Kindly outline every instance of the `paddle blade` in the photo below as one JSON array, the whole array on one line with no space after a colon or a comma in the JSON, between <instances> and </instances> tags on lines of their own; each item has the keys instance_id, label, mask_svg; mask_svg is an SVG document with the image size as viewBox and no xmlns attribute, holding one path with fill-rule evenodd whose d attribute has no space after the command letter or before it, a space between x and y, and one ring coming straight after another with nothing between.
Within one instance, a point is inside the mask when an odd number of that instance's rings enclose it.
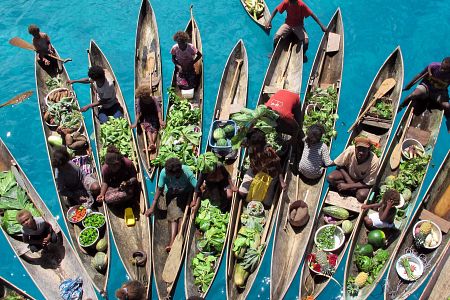
<instances>
[{"instance_id":1,"label":"paddle blade","mask_svg":"<svg viewBox=\"0 0 450 300\"><path fill-rule=\"evenodd\" d=\"M35 51L35 47L30 43L18 37L15 37L11 39L10 38L9 42L11 45L24 49L28 50Z\"/></svg>"},{"instance_id":2,"label":"paddle blade","mask_svg":"<svg viewBox=\"0 0 450 300\"><path fill-rule=\"evenodd\" d=\"M34 92L30 90L23 93L15 96L15 97L8 101L2 104L0 104L0 108L3 107L14 104L17 104L22 102L30 97L33 93Z\"/></svg>"},{"instance_id":3,"label":"paddle blade","mask_svg":"<svg viewBox=\"0 0 450 300\"><path fill-rule=\"evenodd\" d=\"M384 80L377 91L374 96L375 99L378 99L382 97L394 87L396 83L396 80L393 78L388 78Z\"/></svg>"},{"instance_id":4,"label":"paddle blade","mask_svg":"<svg viewBox=\"0 0 450 300\"><path fill-rule=\"evenodd\" d=\"M401 157L401 145L399 142L395 147L391 155L390 160L390 166L392 170L393 170L397 169L400 163Z\"/></svg>"},{"instance_id":5,"label":"paddle blade","mask_svg":"<svg viewBox=\"0 0 450 300\"><path fill-rule=\"evenodd\" d=\"M167 259L164 268L162 276L163 280L167 283L173 283L175 280L178 273L179 266L182 259L182 253L184 241L183 240L183 234L179 233L176 237L173 243Z\"/></svg>"}]
</instances>

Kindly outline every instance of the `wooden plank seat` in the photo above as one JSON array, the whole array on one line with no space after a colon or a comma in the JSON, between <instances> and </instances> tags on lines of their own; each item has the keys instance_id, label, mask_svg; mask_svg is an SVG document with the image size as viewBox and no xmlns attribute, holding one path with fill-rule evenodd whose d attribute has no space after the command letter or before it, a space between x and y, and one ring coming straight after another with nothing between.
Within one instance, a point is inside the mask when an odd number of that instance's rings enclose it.
<instances>
[{"instance_id":1,"label":"wooden plank seat","mask_svg":"<svg viewBox=\"0 0 450 300\"><path fill-rule=\"evenodd\" d=\"M358 202L356 198L351 196L343 196L341 195L337 192L333 191L329 191L325 200L325 203L328 204L341 207L353 212L360 213L361 211L361 207L362 203Z\"/></svg>"}]
</instances>

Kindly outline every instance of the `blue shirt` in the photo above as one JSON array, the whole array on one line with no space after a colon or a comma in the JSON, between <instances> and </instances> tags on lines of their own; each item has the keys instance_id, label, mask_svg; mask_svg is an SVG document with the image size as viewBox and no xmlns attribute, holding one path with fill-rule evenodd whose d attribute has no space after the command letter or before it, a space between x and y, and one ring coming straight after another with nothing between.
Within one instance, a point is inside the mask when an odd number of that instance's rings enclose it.
<instances>
[{"instance_id":1,"label":"blue shirt","mask_svg":"<svg viewBox=\"0 0 450 300\"><path fill-rule=\"evenodd\" d=\"M182 165L182 174L178 179L174 176L167 176L165 168L161 172L158 183L158 188L164 188L164 191L167 192L170 190L173 192L187 192L193 189L197 185L197 180L194 174L190 168L186 165Z\"/></svg>"}]
</instances>

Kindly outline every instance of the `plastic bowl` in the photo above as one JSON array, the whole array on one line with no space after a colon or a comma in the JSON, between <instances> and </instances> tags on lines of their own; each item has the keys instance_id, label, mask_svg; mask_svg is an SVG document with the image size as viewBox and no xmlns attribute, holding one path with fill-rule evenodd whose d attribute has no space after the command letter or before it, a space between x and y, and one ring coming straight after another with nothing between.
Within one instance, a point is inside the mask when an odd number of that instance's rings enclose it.
<instances>
[{"instance_id":1,"label":"plastic bowl","mask_svg":"<svg viewBox=\"0 0 450 300\"><path fill-rule=\"evenodd\" d=\"M87 210L85 207L85 213L83 217L79 220L75 221L72 220L72 216L73 216L75 212L81 205L76 205L71 207L70 207L67 212L66 215L67 218L70 223L76 224L83 221L84 219L87 215Z\"/></svg>"},{"instance_id":2,"label":"plastic bowl","mask_svg":"<svg viewBox=\"0 0 450 300\"><path fill-rule=\"evenodd\" d=\"M408 253L403 255L397 260L396 265L396 270L398 274L403 280L408 281L414 281L420 278L420 277L423 273L424 268L423 263L420 258L419 258L415 255L411 253ZM415 280L408 277L404 268L401 264L401 259L406 258L410 261L410 265L414 265L415 269L414 268L413 275L415 276Z\"/></svg>"},{"instance_id":3,"label":"plastic bowl","mask_svg":"<svg viewBox=\"0 0 450 300\"><path fill-rule=\"evenodd\" d=\"M405 139L403 142L401 147L402 151L402 157L407 160L409 160L412 158L405 157L405 155L403 153L404 150L411 146L415 145L419 148L424 152L425 152L425 150L421 143L418 141L414 139L410 138L411 139Z\"/></svg>"},{"instance_id":4,"label":"plastic bowl","mask_svg":"<svg viewBox=\"0 0 450 300\"><path fill-rule=\"evenodd\" d=\"M98 229L95 227L87 227L83 229L78 236L77 240L79 245L84 248L87 248L92 246L96 244L100 237L100 233ZM96 237L94 241L87 245L82 245L81 240L80 242L80 237L84 231L94 229L96 233Z\"/></svg>"},{"instance_id":5,"label":"plastic bowl","mask_svg":"<svg viewBox=\"0 0 450 300\"><path fill-rule=\"evenodd\" d=\"M417 227L420 227L422 223L426 222L430 222L432 225L432 230L434 230L438 233L438 237L439 237L437 245L436 245L433 247L428 247L424 245L423 247L426 249L428 249L432 250L437 248L441 245L442 241L442 234L441 230L437 224L429 220L420 220L422 221L418 221L414 226L413 231L413 235L414 239L416 236L415 232Z\"/></svg>"},{"instance_id":6,"label":"plastic bowl","mask_svg":"<svg viewBox=\"0 0 450 300\"><path fill-rule=\"evenodd\" d=\"M321 250L328 252L332 252L338 250L344 243L345 239L345 235L343 230L340 226L333 225L327 224L329 225L324 225L319 228L316 232L314 237L314 241L317 247L321 244L319 244L317 239L320 232L326 228L329 227L335 227L334 239L335 243L333 248L329 249L325 248Z\"/></svg>"},{"instance_id":7,"label":"plastic bowl","mask_svg":"<svg viewBox=\"0 0 450 300\"><path fill-rule=\"evenodd\" d=\"M262 203L258 201L251 201L247 204L247 208L249 215L253 216L258 217L264 214L264 207ZM252 213L250 209L250 208L254 207L255 209L257 208L259 209L254 212L256 213Z\"/></svg>"},{"instance_id":8,"label":"plastic bowl","mask_svg":"<svg viewBox=\"0 0 450 300\"><path fill-rule=\"evenodd\" d=\"M102 225L97 227L96 228L100 229L104 227L106 223L106 218L104 214L100 212L92 212L86 216L83 220L82 223L83 227L90 227L90 226L86 226L85 223L87 217L93 215L102 215L104 219L104 221ZM91 226L93 227L94 227L96 226Z\"/></svg>"}]
</instances>

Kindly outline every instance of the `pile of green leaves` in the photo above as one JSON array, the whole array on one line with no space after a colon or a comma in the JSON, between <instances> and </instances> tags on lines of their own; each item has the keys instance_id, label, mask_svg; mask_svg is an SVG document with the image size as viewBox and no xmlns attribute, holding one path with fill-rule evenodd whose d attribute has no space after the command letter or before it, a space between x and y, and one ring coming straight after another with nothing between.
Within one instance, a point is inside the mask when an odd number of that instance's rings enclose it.
<instances>
[{"instance_id":1,"label":"pile of green leaves","mask_svg":"<svg viewBox=\"0 0 450 300\"><path fill-rule=\"evenodd\" d=\"M192 263L193 269L193 273L195 280L195 284L204 292L206 291L214 276L214 264L221 252L225 242L228 223L229 223L229 212L222 213L220 209L210 203L209 199L201 200L201 204L197 215L195 219L195 223L204 236L199 241L198 246L205 252L212 252L215 254L208 256L206 256L202 253L197 254Z\"/></svg>"},{"instance_id":2,"label":"pile of green leaves","mask_svg":"<svg viewBox=\"0 0 450 300\"><path fill-rule=\"evenodd\" d=\"M104 160L106 153L108 145L113 145L125 156L130 159L134 158L133 157L133 151L131 143L132 139L131 134L132 134L127 120L123 118L115 118L110 116L107 122L100 125L101 146L100 155L100 162L104 164Z\"/></svg>"},{"instance_id":3,"label":"pile of green leaves","mask_svg":"<svg viewBox=\"0 0 450 300\"><path fill-rule=\"evenodd\" d=\"M231 139L231 143L234 150L239 149L250 128L253 127L257 128L264 132L266 136L267 142L276 151L281 150L280 139L276 131L278 115L275 111L269 109L264 105L258 105L255 110L253 110L246 108L242 108L240 112L233 114L232 119L236 123L239 128L239 130L235 136Z\"/></svg>"},{"instance_id":4,"label":"pile of green leaves","mask_svg":"<svg viewBox=\"0 0 450 300\"><path fill-rule=\"evenodd\" d=\"M39 212L30 201L25 191L18 185L12 172L10 171L0 173L0 210L3 210L3 217L1 217L1 224L8 234L13 235L21 232L22 227L16 220L16 215L20 210L25 209L31 212L33 216L40 216Z\"/></svg>"},{"instance_id":5,"label":"pile of green leaves","mask_svg":"<svg viewBox=\"0 0 450 300\"><path fill-rule=\"evenodd\" d=\"M387 119L391 119L392 117L392 105L381 100L377 100L376 104L371 108L371 113L374 114L380 118Z\"/></svg>"},{"instance_id":6,"label":"pile of green leaves","mask_svg":"<svg viewBox=\"0 0 450 300\"><path fill-rule=\"evenodd\" d=\"M92 245L99 237L99 231L92 227L87 227L81 232L79 236L79 240L81 245L84 246Z\"/></svg>"},{"instance_id":7,"label":"pile of green leaves","mask_svg":"<svg viewBox=\"0 0 450 300\"><path fill-rule=\"evenodd\" d=\"M365 272L369 274L366 284L372 284L377 277L387 261L388 261L390 256L388 251L380 248L374 252L374 256L371 258L367 256L360 255L356 255L355 259L355 263L357 267L360 272ZM350 277L348 284L353 283L354 281L354 277Z\"/></svg>"},{"instance_id":8,"label":"pile of green leaves","mask_svg":"<svg viewBox=\"0 0 450 300\"><path fill-rule=\"evenodd\" d=\"M57 77L49 77L45 82L46 85L48 90L50 91L54 89L62 87L62 82L61 78Z\"/></svg>"},{"instance_id":9,"label":"pile of green leaves","mask_svg":"<svg viewBox=\"0 0 450 300\"><path fill-rule=\"evenodd\" d=\"M65 128L76 129L80 126L82 116L77 105L72 97L64 97L59 101L55 103L50 101L49 100L47 110L49 113L50 122L46 121L51 124L60 125Z\"/></svg>"},{"instance_id":10,"label":"pile of green leaves","mask_svg":"<svg viewBox=\"0 0 450 300\"><path fill-rule=\"evenodd\" d=\"M322 250L323 249L330 249L334 248L335 244L334 237L336 229L336 226L328 226L330 227L326 227L319 232L317 236L318 248Z\"/></svg>"},{"instance_id":11,"label":"pile of green leaves","mask_svg":"<svg viewBox=\"0 0 450 300\"><path fill-rule=\"evenodd\" d=\"M203 154L199 155L197 165L197 169L201 172L206 173L210 172L214 169L218 162L218 159L216 155L212 152L208 151Z\"/></svg>"},{"instance_id":12,"label":"pile of green leaves","mask_svg":"<svg viewBox=\"0 0 450 300\"><path fill-rule=\"evenodd\" d=\"M175 157L181 160L182 163L188 166L195 171L197 170L197 154L200 143L201 133L200 127L201 112L199 108L192 108L187 100L178 96L172 87L168 90L169 98L169 111L167 115L166 126L162 132L161 139L161 144L157 157L151 161L151 165L162 167L167 159Z\"/></svg>"},{"instance_id":13,"label":"pile of green leaves","mask_svg":"<svg viewBox=\"0 0 450 300\"><path fill-rule=\"evenodd\" d=\"M334 122L338 119L337 110L337 90L331 86L326 89L316 88L312 93L308 93L306 97L306 102L315 106L315 108L311 110L306 114L304 118L303 127L305 132L312 125L316 124L320 124L324 126L325 132L322 137L322 141L328 145L330 144L332 138L336 137L337 133L334 129Z\"/></svg>"},{"instance_id":14,"label":"pile of green leaves","mask_svg":"<svg viewBox=\"0 0 450 300\"><path fill-rule=\"evenodd\" d=\"M27 300L24 297L18 294L14 291L7 291L7 293L4 298L1 299L5 300Z\"/></svg>"}]
</instances>

